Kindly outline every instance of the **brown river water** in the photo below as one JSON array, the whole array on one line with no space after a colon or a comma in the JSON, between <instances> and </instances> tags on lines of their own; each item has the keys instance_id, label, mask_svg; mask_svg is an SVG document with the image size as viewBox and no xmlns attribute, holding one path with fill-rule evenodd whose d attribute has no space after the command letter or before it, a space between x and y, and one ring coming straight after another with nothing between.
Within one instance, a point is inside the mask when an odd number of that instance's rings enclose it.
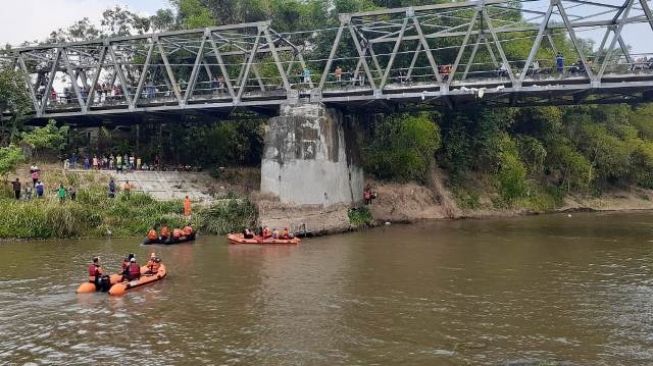
<instances>
[{"instance_id":1,"label":"brown river water","mask_svg":"<svg viewBox=\"0 0 653 366\"><path fill-rule=\"evenodd\" d=\"M139 246L136 239L72 241L0 242L0 365L123 365L126 361L136 365L590 365L653 365L653 213L556 215L499 219L430 222L413 225L395 225L351 234L309 239L297 247L229 246L223 237L201 237L195 244L149 247ZM75 295L75 288L85 279L87 262L97 254L111 270L117 268L121 256L133 251L141 261L155 247L168 267L169 275L164 281L130 292L122 298L111 298L105 294Z\"/></svg>"}]
</instances>

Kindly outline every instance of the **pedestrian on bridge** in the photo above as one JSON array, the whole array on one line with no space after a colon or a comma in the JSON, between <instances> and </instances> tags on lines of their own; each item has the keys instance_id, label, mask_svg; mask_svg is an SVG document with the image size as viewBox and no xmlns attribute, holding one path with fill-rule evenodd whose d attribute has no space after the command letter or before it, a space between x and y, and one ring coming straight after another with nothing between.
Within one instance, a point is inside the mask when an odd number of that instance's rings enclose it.
<instances>
[{"instance_id":1,"label":"pedestrian on bridge","mask_svg":"<svg viewBox=\"0 0 653 366\"><path fill-rule=\"evenodd\" d=\"M558 52L555 59L556 63L557 72L561 74L565 73L564 72L564 56L559 52Z\"/></svg>"},{"instance_id":2,"label":"pedestrian on bridge","mask_svg":"<svg viewBox=\"0 0 653 366\"><path fill-rule=\"evenodd\" d=\"M303 79L304 84L305 84L309 85L311 80L311 75L310 71L306 66L303 70Z\"/></svg>"},{"instance_id":3,"label":"pedestrian on bridge","mask_svg":"<svg viewBox=\"0 0 653 366\"><path fill-rule=\"evenodd\" d=\"M343 70L342 69L340 66L337 66L334 73L335 78L337 83L341 83Z\"/></svg>"}]
</instances>

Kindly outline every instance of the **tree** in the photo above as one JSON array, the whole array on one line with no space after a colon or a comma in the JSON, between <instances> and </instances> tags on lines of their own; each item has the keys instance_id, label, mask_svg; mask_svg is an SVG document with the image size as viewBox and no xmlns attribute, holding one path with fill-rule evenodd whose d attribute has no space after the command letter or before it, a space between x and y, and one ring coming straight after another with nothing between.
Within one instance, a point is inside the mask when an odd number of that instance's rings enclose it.
<instances>
[{"instance_id":1,"label":"tree","mask_svg":"<svg viewBox=\"0 0 653 366\"><path fill-rule=\"evenodd\" d=\"M10 68L0 64L0 114L10 114L10 119L0 118L0 146L9 144L15 135L24 116L33 108L30 99L23 82L25 76L21 73L13 70Z\"/></svg>"},{"instance_id":2,"label":"tree","mask_svg":"<svg viewBox=\"0 0 653 366\"><path fill-rule=\"evenodd\" d=\"M23 162L25 158L23 154L21 149L13 145L6 147L0 147L0 176L2 176L5 181L7 174L14 171L19 163Z\"/></svg>"},{"instance_id":3,"label":"tree","mask_svg":"<svg viewBox=\"0 0 653 366\"><path fill-rule=\"evenodd\" d=\"M24 132L22 135L23 141L25 142L35 149L35 155L38 151L40 153L47 152L58 152L65 149L69 127L67 126L57 127L55 120L50 120L45 127L38 127L29 132Z\"/></svg>"}]
</instances>

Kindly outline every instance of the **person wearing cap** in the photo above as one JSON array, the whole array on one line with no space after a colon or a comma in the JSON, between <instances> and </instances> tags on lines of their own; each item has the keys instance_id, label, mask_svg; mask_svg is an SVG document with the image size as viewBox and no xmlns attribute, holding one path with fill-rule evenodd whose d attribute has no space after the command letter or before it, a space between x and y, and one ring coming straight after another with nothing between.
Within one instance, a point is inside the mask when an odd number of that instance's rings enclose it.
<instances>
[{"instance_id":1,"label":"person wearing cap","mask_svg":"<svg viewBox=\"0 0 653 366\"><path fill-rule=\"evenodd\" d=\"M93 257L92 262L88 267L89 281L90 282L95 284L96 288L100 288L100 280L103 274L103 270L102 269L99 261L99 257Z\"/></svg>"},{"instance_id":2,"label":"person wearing cap","mask_svg":"<svg viewBox=\"0 0 653 366\"><path fill-rule=\"evenodd\" d=\"M135 280L140 278L141 273L139 264L136 262L136 258L132 257L128 266L124 274L124 277L129 281Z\"/></svg>"},{"instance_id":3,"label":"person wearing cap","mask_svg":"<svg viewBox=\"0 0 653 366\"><path fill-rule=\"evenodd\" d=\"M153 275L157 273L160 266L160 259L156 257L156 255L153 251L150 256L150 260L149 260L147 265L148 269L147 274Z\"/></svg>"}]
</instances>

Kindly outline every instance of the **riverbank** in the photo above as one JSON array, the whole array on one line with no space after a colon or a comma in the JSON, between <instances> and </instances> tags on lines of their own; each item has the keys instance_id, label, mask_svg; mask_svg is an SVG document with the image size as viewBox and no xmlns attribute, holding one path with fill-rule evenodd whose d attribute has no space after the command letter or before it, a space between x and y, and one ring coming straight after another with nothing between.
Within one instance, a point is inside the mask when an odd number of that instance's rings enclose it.
<instances>
[{"instance_id":1,"label":"riverbank","mask_svg":"<svg viewBox=\"0 0 653 366\"><path fill-rule=\"evenodd\" d=\"M264 226L279 228L288 227L292 232L325 235L353 231L390 223L413 223L426 220L444 220L470 218L504 217L572 211L624 211L653 209L653 191L635 187L609 191L599 196L572 194L558 200L540 192L507 206L498 200L498 194L482 184L474 191L453 191L444 172L434 168L426 185L411 183L391 183L366 179L378 196L370 205L354 207L345 204L326 207L319 205L288 205L258 192L258 177L254 169L226 169L219 174L176 172L135 172L127 174L116 174L111 171L69 171L55 165L43 165L41 178L46 184L46 198L16 201L7 183L0 194L0 211L12 213L0 216L0 239L68 238L117 237L142 236L153 224L166 223L172 226L181 226L189 220L183 216L182 197L187 193L193 200L192 224L201 232L221 235L247 227ZM112 176L119 185L129 178L136 185L129 198L123 191L114 199L107 197L107 185ZM68 199L61 203L54 190L60 183L67 187L75 186L78 192L76 202ZM28 166L21 166L10 179L28 176Z\"/></svg>"},{"instance_id":2,"label":"riverbank","mask_svg":"<svg viewBox=\"0 0 653 366\"><path fill-rule=\"evenodd\" d=\"M371 185L378 196L370 205L359 207L352 212L352 208L346 205L333 206L325 208L319 205L311 206L301 206L285 205L268 197L253 199L259 210L259 220L261 224L273 227L289 226L294 231L307 231L314 235L326 235L346 232L383 225L387 223L414 223L427 220L445 220L474 218L478 219L580 211L624 211L653 210L653 190L634 187L615 189L605 192L599 196L587 194L571 194L557 200L548 195L537 192L526 198L507 206L498 200L498 194L489 190L475 194L470 205L470 198L452 191L444 173L436 168L431 175L428 185L421 185L414 183L389 183L367 178L366 183Z\"/></svg>"},{"instance_id":3,"label":"riverbank","mask_svg":"<svg viewBox=\"0 0 653 366\"><path fill-rule=\"evenodd\" d=\"M0 211L8 214L0 215L0 239L92 238L109 236L118 237L144 236L148 229L154 225L164 223L172 227L181 227L190 221L196 229L208 234L222 234L254 225L256 218L256 209L237 188L227 182L204 175L212 184L199 184L200 174L189 174L179 178L180 172L140 172L117 175L109 171L75 171L65 170L58 166L40 164L42 180L46 187L44 196L38 199L34 193L32 199L15 200L9 182L19 176L24 186L33 184L28 181L29 167L21 166L0 189ZM120 191L121 183L139 173L144 176L161 174L157 180L145 178L134 186L131 193ZM176 196L167 191L166 199L155 199L148 189L159 189L163 185L175 185ZM179 197L183 197L182 189L193 199L193 213L190 218L183 215L183 202ZM75 201L68 195L61 201L55 190L62 184L68 190L73 186L77 192ZM108 197L108 183L112 177L116 180L118 193L115 198ZM166 180L164 176L175 178Z\"/></svg>"}]
</instances>

